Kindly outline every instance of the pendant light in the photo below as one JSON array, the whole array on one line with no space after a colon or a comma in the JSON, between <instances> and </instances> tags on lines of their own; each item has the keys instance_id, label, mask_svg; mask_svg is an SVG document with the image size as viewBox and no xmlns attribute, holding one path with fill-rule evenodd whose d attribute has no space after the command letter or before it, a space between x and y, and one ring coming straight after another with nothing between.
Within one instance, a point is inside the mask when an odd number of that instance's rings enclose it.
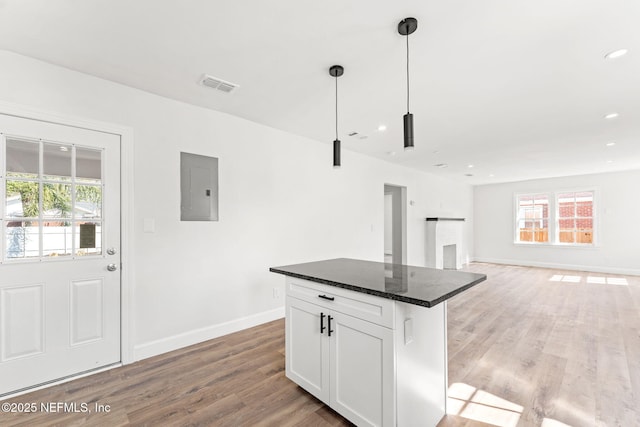
<instances>
[{"instance_id":1,"label":"pendant light","mask_svg":"<svg viewBox=\"0 0 640 427\"><path fill-rule=\"evenodd\" d=\"M329 68L329 74L335 78L335 89L336 93L335 98L335 114L336 136L335 140L333 142L333 168L340 168L341 164L341 143L338 137L338 91L337 78L343 75L344 71L343 67L339 65L334 65Z\"/></svg>"},{"instance_id":2,"label":"pendant light","mask_svg":"<svg viewBox=\"0 0 640 427\"><path fill-rule=\"evenodd\" d=\"M404 115L404 150L412 150L414 147L413 116L409 111L409 50L409 35L416 31L417 27L417 19L410 17L408 17L399 22L398 27L398 33L406 37L406 47L407 53L406 57L407 71L407 114Z\"/></svg>"}]
</instances>

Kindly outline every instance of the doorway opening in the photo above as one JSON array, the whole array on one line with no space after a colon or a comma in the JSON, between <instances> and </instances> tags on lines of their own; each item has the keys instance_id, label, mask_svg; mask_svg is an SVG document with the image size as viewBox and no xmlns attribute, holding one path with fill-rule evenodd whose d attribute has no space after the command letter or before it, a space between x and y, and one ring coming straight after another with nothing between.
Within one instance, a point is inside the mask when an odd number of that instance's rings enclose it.
<instances>
[{"instance_id":1,"label":"doorway opening","mask_svg":"<svg viewBox=\"0 0 640 427\"><path fill-rule=\"evenodd\" d=\"M407 260L406 231L406 187L384 184L384 263L406 264Z\"/></svg>"}]
</instances>

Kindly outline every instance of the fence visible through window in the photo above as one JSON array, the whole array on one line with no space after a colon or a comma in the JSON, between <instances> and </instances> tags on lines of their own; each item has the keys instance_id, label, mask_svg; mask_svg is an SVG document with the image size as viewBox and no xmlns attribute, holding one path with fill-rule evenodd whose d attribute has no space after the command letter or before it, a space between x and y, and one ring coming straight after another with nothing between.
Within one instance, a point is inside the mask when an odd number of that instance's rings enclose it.
<instances>
[{"instance_id":1,"label":"fence visible through window","mask_svg":"<svg viewBox=\"0 0 640 427\"><path fill-rule=\"evenodd\" d=\"M587 192L575 192L561 193L557 195L557 199L558 243L585 244L593 244L594 218L593 212L594 196L592 191Z\"/></svg>"},{"instance_id":2,"label":"fence visible through window","mask_svg":"<svg viewBox=\"0 0 640 427\"><path fill-rule=\"evenodd\" d=\"M520 194L515 197L516 208L516 226L514 242L519 243L570 245L593 245L595 241L595 190L584 190L580 191L565 191L553 193Z\"/></svg>"},{"instance_id":3,"label":"fence visible through window","mask_svg":"<svg viewBox=\"0 0 640 427\"><path fill-rule=\"evenodd\" d=\"M545 194L539 194L537 195L525 195L519 196L517 201L518 205L517 209L518 239L519 242L536 242L540 243L549 241L549 197Z\"/></svg>"},{"instance_id":4,"label":"fence visible through window","mask_svg":"<svg viewBox=\"0 0 640 427\"><path fill-rule=\"evenodd\" d=\"M102 166L102 150L82 147L75 145L17 137L5 136L3 141L5 158L3 176L5 202L2 211L2 229L4 237L3 260L11 260L98 255L102 253L102 213L103 201Z\"/></svg>"}]
</instances>

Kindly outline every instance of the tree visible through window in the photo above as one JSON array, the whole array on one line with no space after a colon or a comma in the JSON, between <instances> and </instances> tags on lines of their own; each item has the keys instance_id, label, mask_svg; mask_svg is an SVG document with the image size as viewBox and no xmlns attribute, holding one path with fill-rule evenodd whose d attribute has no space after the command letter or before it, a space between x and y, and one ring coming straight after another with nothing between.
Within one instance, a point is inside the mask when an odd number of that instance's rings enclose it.
<instances>
[{"instance_id":1,"label":"tree visible through window","mask_svg":"<svg viewBox=\"0 0 640 427\"><path fill-rule=\"evenodd\" d=\"M548 235L549 215L549 197L545 194L540 194L536 195L524 195L518 196L517 219L518 229L517 242L536 242L541 243L549 241Z\"/></svg>"},{"instance_id":2,"label":"tree visible through window","mask_svg":"<svg viewBox=\"0 0 640 427\"><path fill-rule=\"evenodd\" d=\"M4 206L0 206L0 236L5 236L4 253L0 255L0 261L25 259L101 255L102 205L102 150L68 144L15 137L5 137L4 164L0 164L0 186L4 187L5 199Z\"/></svg>"},{"instance_id":3,"label":"tree visible through window","mask_svg":"<svg viewBox=\"0 0 640 427\"><path fill-rule=\"evenodd\" d=\"M582 244L593 244L594 220L594 195L592 191L586 191L584 192L573 192L561 193L557 195L557 239L558 243Z\"/></svg>"}]
</instances>

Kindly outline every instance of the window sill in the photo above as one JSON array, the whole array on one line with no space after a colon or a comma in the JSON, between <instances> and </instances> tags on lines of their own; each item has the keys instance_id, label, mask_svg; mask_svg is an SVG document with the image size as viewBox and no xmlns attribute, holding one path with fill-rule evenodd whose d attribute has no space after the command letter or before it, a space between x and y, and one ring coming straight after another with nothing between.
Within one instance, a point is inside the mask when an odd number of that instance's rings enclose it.
<instances>
[{"instance_id":1,"label":"window sill","mask_svg":"<svg viewBox=\"0 0 640 427\"><path fill-rule=\"evenodd\" d=\"M557 248L575 249L586 250L594 250L599 249L599 245L595 244L570 244L548 243L539 243L517 242L513 242L513 246L534 247Z\"/></svg>"}]
</instances>

